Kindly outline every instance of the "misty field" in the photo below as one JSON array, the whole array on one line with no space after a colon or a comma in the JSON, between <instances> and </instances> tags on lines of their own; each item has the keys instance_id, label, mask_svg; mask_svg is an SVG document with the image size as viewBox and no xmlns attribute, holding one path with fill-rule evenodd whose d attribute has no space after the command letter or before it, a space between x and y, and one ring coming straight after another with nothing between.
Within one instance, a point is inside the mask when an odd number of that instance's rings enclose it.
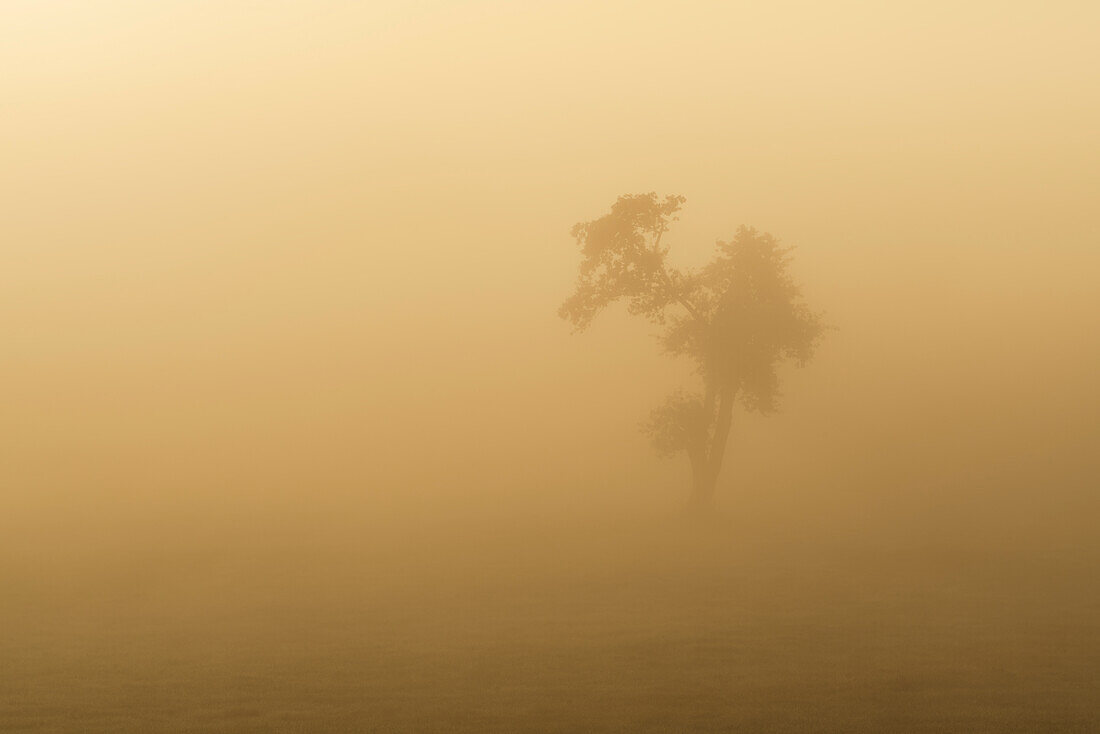
<instances>
[{"instance_id":1,"label":"misty field","mask_svg":"<svg viewBox=\"0 0 1100 734\"><path fill-rule=\"evenodd\" d=\"M0 646L0 732L295 732L340 731L455 732L515 731L978 732L1097 731L1100 726L1100 597L1093 560L1070 553L866 549L734 539L724 529L652 524L630 528L472 528L464 531L421 528L430 543L416 538L277 545L261 543L60 558L42 552L10 557L4 568Z\"/></svg>"}]
</instances>

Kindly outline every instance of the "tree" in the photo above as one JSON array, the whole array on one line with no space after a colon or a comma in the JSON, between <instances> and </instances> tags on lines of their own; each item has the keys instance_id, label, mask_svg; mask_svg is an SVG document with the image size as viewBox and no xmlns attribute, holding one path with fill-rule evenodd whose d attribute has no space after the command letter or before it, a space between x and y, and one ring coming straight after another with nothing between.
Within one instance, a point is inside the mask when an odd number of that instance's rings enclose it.
<instances>
[{"instance_id":1,"label":"tree","mask_svg":"<svg viewBox=\"0 0 1100 734\"><path fill-rule=\"evenodd\" d=\"M581 248L582 259L575 292L561 306L558 314L582 332L607 305L626 300L628 311L663 327L662 346L667 353L691 358L702 381L701 392L677 391L653 411L643 428L663 455L688 454L692 473L691 502L698 507L711 507L726 450L735 402L747 410L766 414L776 411L780 395L777 367L786 360L803 365L812 357L823 330L821 318L807 307L788 269L792 248L781 245L773 236L742 225L730 241L717 241L714 259L701 270L679 270L666 262L670 247L662 242L686 198L648 194L621 196L602 218L576 224L570 232Z\"/></svg>"}]
</instances>

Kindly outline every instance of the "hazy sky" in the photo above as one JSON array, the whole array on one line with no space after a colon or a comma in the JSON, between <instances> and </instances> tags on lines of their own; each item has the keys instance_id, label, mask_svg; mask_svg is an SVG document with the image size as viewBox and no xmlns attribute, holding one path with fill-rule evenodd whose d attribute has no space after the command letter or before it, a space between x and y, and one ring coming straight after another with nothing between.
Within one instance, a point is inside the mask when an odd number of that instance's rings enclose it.
<instances>
[{"instance_id":1,"label":"hazy sky","mask_svg":"<svg viewBox=\"0 0 1100 734\"><path fill-rule=\"evenodd\" d=\"M7 339L0 357L0 488L8 530L264 514L353 506L366 513L484 501L572 508L604 503L676 504L687 467L651 457L636 425L669 386L691 381L689 369L661 357L647 327L614 312L578 337L554 313L572 286L578 256L567 232L574 222L600 216L620 193L683 193L688 203L671 239L681 264L699 263L743 222L798 246L796 268L808 298L837 327L809 369L790 374L781 416L738 420L728 463L728 502L831 518L844 528L917 517L975 520L1009 496L1011 524L1077 516L1095 506L1100 368L1100 178L1100 5L1091 2L895 3L108 1L6 0L0 10L0 328Z\"/></svg>"}]
</instances>

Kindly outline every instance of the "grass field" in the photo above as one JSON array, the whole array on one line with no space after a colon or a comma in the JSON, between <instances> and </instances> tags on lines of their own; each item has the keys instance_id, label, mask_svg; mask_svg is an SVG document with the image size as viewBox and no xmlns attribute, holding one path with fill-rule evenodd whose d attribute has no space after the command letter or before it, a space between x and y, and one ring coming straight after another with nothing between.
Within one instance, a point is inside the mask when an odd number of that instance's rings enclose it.
<instances>
[{"instance_id":1,"label":"grass field","mask_svg":"<svg viewBox=\"0 0 1100 734\"><path fill-rule=\"evenodd\" d=\"M0 732L709 732L1100 732L1100 592L1094 560L1076 553L856 549L688 537L682 530L562 536L545 528L540 532L456 533L450 540L314 545L184 548L57 560L38 555L12 556L4 569L0 635Z\"/></svg>"}]
</instances>

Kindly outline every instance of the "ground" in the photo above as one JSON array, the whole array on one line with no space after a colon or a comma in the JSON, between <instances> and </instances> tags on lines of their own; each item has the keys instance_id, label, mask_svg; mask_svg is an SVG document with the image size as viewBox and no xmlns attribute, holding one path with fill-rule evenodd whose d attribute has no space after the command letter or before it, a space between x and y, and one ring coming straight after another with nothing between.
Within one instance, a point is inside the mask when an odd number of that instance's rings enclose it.
<instances>
[{"instance_id":1,"label":"ground","mask_svg":"<svg viewBox=\"0 0 1100 734\"><path fill-rule=\"evenodd\" d=\"M456 533L451 540L237 547L230 543L59 561L32 554L14 558L3 568L5 597L0 613L0 725L1 732L718 732L1100 732L1100 592L1094 559L1072 551L855 547L697 539L681 528L586 537L583 533Z\"/></svg>"}]
</instances>

